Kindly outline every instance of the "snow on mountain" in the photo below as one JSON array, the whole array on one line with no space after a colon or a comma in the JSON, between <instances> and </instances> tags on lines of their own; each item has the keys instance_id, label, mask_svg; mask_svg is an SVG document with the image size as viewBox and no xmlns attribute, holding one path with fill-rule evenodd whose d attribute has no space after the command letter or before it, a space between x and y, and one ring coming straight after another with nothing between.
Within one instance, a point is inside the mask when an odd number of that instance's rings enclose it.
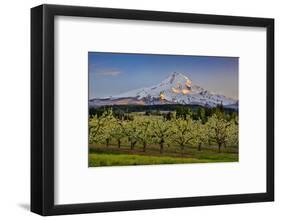
<instances>
[{"instance_id":1,"label":"snow on mountain","mask_svg":"<svg viewBox=\"0 0 281 220\"><path fill-rule=\"evenodd\" d=\"M228 97L210 92L196 85L193 85L192 81L184 74L174 72L174 73L160 83L156 85L150 87L137 89L106 98L102 99L94 99L90 100L90 105L94 106L124 104L141 104L145 105L160 104L182 104L199 105L213 107L217 106L219 104L226 106L237 106L238 101Z\"/></svg>"}]
</instances>

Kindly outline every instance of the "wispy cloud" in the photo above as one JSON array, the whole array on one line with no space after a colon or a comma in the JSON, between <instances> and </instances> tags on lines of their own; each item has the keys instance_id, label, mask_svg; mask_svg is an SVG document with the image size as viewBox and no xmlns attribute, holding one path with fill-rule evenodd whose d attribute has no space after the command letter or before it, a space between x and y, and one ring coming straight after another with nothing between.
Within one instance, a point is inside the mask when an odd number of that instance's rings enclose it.
<instances>
[{"instance_id":1,"label":"wispy cloud","mask_svg":"<svg viewBox=\"0 0 281 220\"><path fill-rule=\"evenodd\" d=\"M108 69L96 69L94 72L95 75L100 76L110 76L114 77L120 75L122 72L118 69L114 68L110 68Z\"/></svg>"}]
</instances>

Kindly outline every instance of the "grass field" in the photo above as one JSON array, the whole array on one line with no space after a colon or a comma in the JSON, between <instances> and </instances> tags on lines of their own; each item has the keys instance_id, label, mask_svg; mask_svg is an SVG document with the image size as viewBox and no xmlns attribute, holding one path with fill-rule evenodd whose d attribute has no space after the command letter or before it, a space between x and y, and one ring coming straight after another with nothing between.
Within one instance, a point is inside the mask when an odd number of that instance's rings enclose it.
<instances>
[{"instance_id":1,"label":"grass field","mask_svg":"<svg viewBox=\"0 0 281 220\"><path fill-rule=\"evenodd\" d=\"M185 149L184 153L179 154L179 152L175 152L175 148L167 148L164 153L160 154L157 146L150 146L146 152L142 152L141 148L137 148L131 151L128 147L117 148L116 146L111 146L107 147L99 145L89 145L89 167L110 166L140 165L167 164L199 163L222 162L238 162L238 148L224 148L220 154L215 147L204 147L203 151L199 151L194 147L189 147Z\"/></svg>"}]
</instances>

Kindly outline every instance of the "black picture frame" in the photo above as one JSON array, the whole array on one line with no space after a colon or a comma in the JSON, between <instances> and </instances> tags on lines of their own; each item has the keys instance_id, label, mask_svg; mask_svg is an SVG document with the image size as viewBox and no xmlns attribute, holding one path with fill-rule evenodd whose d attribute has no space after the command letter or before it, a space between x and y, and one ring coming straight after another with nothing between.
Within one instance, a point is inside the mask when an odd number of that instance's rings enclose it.
<instances>
[{"instance_id":1,"label":"black picture frame","mask_svg":"<svg viewBox=\"0 0 281 220\"><path fill-rule=\"evenodd\" d=\"M31 9L31 211L45 216L49 215L72 214L117 211L166 208L211 205L274 201L274 19L264 18L243 17L197 14L135 10L104 8L51 5L41 5ZM175 22L201 24L209 24L252 27L265 27L267 36L266 45L266 86L267 96L266 135L267 139L266 144L266 192L262 193L255 193L231 195L209 196L143 200L79 204L59 205L54 205L54 89L54 16L72 16L137 20L156 21Z\"/></svg>"}]
</instances>

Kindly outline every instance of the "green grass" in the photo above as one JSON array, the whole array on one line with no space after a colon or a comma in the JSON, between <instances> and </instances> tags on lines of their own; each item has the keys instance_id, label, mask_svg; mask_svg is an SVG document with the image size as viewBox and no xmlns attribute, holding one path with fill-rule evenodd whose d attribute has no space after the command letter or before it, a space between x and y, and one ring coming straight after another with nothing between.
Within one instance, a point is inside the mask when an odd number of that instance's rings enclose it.
<instances>
[{"instance_id":1,"label":"green grass","mask_svg":"<svg viewBox=\"0 0 281 220\"><path fill-rule=\"evenodd\" d=\"M161 154L157 152L152 151L143 153L139 150L130 151L129 149L116 149L116 147L111 147L107 148L103 147L90 147L89 154L89 167L110 166L140 165L166 164L173 164L196 163L200 163L223 162L238 162L238 153L229 153L230 150L221 153L217 153L214 149L206 149L202 151L199 151L195 148L190 148L184 152L182 156L179 155L175 156L168 152Z\"/></svg>"},{"instance_id":2,"label":"green grass","mask_svg":"<svg viewBox=\"0 0 281 220\"><path fill-rule=\"evenodd\" d=\"M199 163L197 162L203 163L212 162L212 160L208 160L192 158L176 158L164 156L163 157L153 156L134 155L118 154L101 154L91 153L89 156L89 165L90 167L103 166L113 166L134 165L142 165L163 164L171 164L192 163Z\"/></svg>"}]
</instances>

